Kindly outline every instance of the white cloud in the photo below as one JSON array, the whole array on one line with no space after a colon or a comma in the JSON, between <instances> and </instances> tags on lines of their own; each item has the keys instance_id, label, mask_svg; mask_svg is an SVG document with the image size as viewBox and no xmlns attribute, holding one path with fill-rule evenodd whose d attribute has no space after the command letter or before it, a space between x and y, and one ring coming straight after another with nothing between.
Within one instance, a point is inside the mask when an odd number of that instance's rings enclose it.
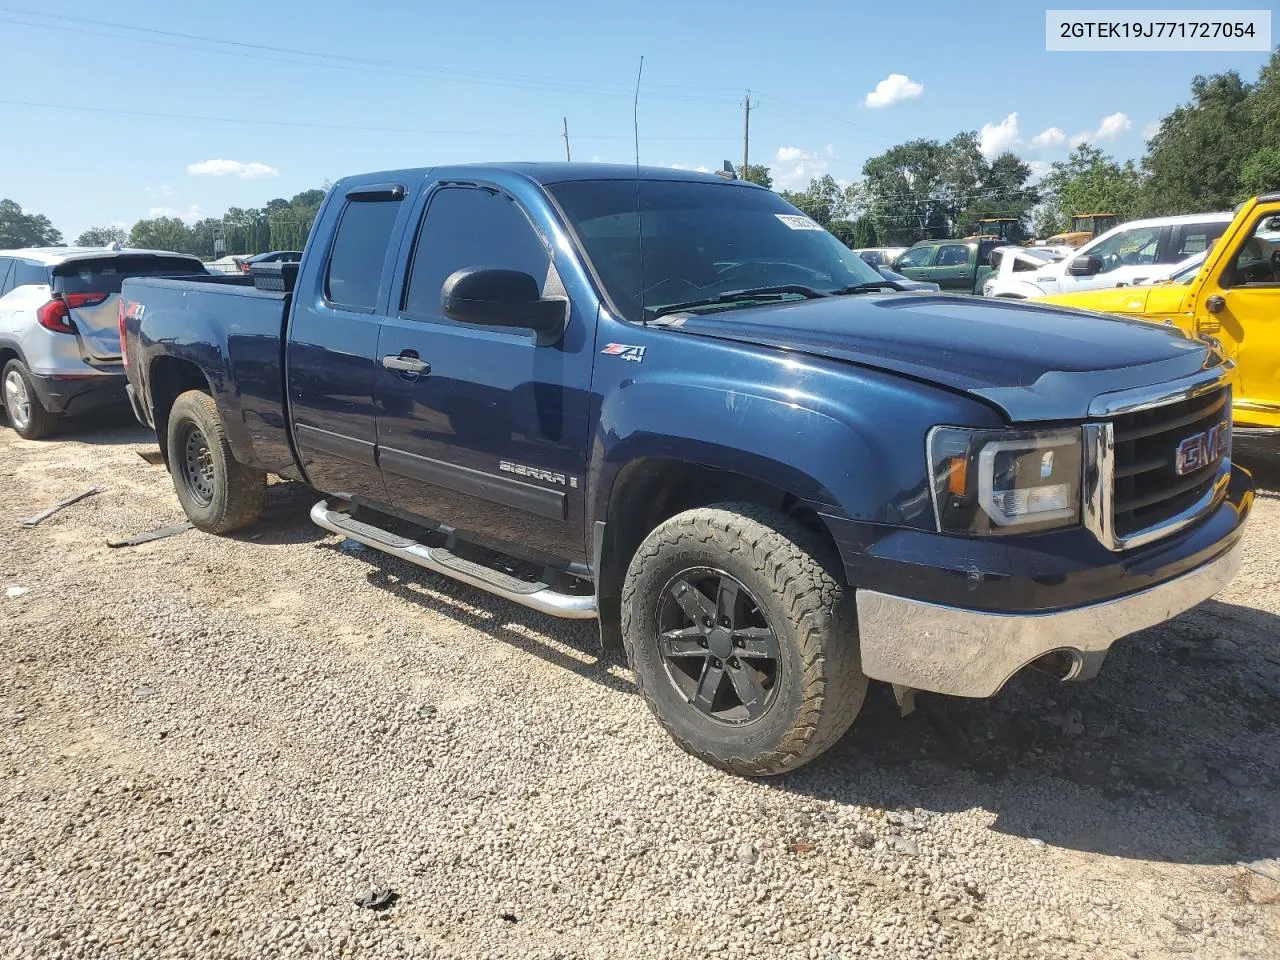
<instances>
[{"instance_id":1,"label":"white cloud","mask_svg":"<svg viewBox=\"0 0 1280 960\"><path fill-rule=\"evenodd\" d=\"M695 172L706 173L712 172L710 168L704 165L699 165L695 167L691 167L687 165L679 163L670 164L670 168L680 170L691 170Z\"/></svg>"},{"instance_id":2,"label":"white cloud","mask_svg":"<svg viewBox=\"0 0 1280 960\"><path fill-rule=\"evenodd\" d=\"M1036 182L1042 179L1051 171L1052 166L1049 162L1041 160L1026 161L1031 171L1030 178L1030 182Z\"/></svg>"},{"instance_id":3,"label":"white cloud","mask_svg":"<svg viewBox=\"0 0 1280 960\"><path fill-rule=\"evenodd\" d=\"M829 158L836 158L836 151L833 144L828 143L825 148L825 155Z\"/></svg>"},{"instance_id":4,"label":"white cloud","mask_svg":"<svg viewBox=\"0 0 1280 960\"><path fill-rule=\"evenodd\" d=\"M1097 139L1114 139L1132 129L1132 122L1128 116L1122 112L1117 112L1103 118L1096 134Z\"/></svg>"},{"instance_id":5,"label":"white cloud","mask_svg":"<svg viewBox=\"0 0 1280 960\"><path fill-rule=\"evenodd\" d=\"M1144 141L1149 141L1161 130L1161 121L1152 121L1144 126L1142 133Z\"/></svg>"},{"instance_id":6,"label":"white cloud","mask_svg":"<svg viewBox=\"0 0 1280 960\"><path fill-rule=\"evenodd\" d=\"M827 172L828 163L816 153L794 146L783 146L778 149L775 156L775 163L771 171L774 184L781 189L795 189L807 187L810 180Z\"/></svg>"},{"instance_id":7,"label":"white cloud","mask_svg":"<svg viewBox=\"0 0 1280 960\"><path fill-rule=\"evenodd\" d=\"M277 176L279 172L276 168L257 161L250 162L222 159L213 159L188 164L187 173L194 175L226 176L233 175L243 179L257 179Z\"/></svg>"},{"instance_id":8,"label":"white cloud","mask_svg":"<svg viewBox=\"0 0 1280 960\"><path fill-rule=\"evenodd\" d=\"M1081 132L1070 138L1070 145L1074 148L1086 142L1095 142L1103 140L1113 140L1132 129L1132 120L1122 112L1116 112L1103 118L1096 130Z\"/></svg>"},{"instance_id":9,"label":"white cloud","mask_svg":"<svg viewBox=\"0 0 1280 960\"><path fill-rule=\"evenodd\" d=\"M1067 138L1064 132L1059 128L1055 126L1046 129L1032 138L1031 143L1032 147L1041 148L1060 147L1065 143Z\"/></svg>"},{"instance_id":10,"label":"white cloud","mask_svg":"<svg viewBox=\"0 0 1280 960\"><path fill-rule=\"evenodd\" d=\"M1012 112L998 124L985 123L979 132L979 152L989 161L1004 152L1012 150L1021 144L1017 112Z\"/></svg>"},{"instance_id":11,"label":"white cloud","mask_svg":"<svg viewBox=\"0 0 1280 960\"><path fill-rule=\"evenodd\" d=\"M875 109L888 107L900 102L920 97L924 90L923 84L911 81L906 74L890 73L885 79L878 82L874 90L865 95L864 106Z\"/></svg>"},{"instance_id":12,"label":"white cloud","mask_svg":"<svg viewBox=\"0 0 1280 960\"><path fill-rule=\"evenodd\" d=\"M205 217L205 213L198 204L192 204L185 211L165 206L149 208L148 218L164 217L181 219L189 225Z\"/></svg>"}]
</instances>

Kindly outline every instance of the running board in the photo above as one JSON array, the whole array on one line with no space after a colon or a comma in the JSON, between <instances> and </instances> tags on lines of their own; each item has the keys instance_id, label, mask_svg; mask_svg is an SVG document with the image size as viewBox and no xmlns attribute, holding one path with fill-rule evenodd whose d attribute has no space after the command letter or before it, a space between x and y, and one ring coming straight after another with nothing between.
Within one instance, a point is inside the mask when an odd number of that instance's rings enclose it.
<instances>
[{"instance_id":1,"label":"running board","mask_svg":"<svg viewBox=\"0 0 1280 960\"><path fill-rule=\"evenodd\" d=\"M597 617L596 597L556 592L544 583L526 581L463 558L442 547L432 547L356 519L345 512L332 506L328 500L322 500L313 507L310 514L312 521L322 528L359 542L370 547L543 613L565 619L589 619Z\"/></svg>"}]
</instances>

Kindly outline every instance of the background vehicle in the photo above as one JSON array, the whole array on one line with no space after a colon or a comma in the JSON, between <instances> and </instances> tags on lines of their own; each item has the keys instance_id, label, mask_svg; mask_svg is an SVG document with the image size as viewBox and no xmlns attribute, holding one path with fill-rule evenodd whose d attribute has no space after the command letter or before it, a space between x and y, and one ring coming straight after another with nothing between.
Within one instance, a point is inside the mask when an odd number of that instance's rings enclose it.
<instances>
[{"instance_id":1,"label":"background vehicle","mask_svg":"<svg viewBox=\"0 0 1280 960\"><path fill-rule=\"evenodd\" d=\"M909 248L906 247L880 247L876 248L861 248L853 251L866 262L875 267L884 266L892 268L897 259Z\"/></svg>"},{"instance_id":2,"label":"background vehicle","mask_svg":"<svg viewBox=\"0 0 1280 960\"><path fill-rule=\"evenodd\" d=\"M19 435L32 440L49 435L61 414L81 414L99 406L124 403L125 376L121 361L116 306L123 279L130 276L206 274L198 258L158 251L124 249L59 247L0 250L0 387L9 424Z\"/></svg>"},{"instance_id":3,"label":"background vehicle","mask_svg":"<svg viewBox=\"0 0 1280 960\"><path fill-rule=\"evenodd\" d=\"M961 240L921 240L899 258L894 267L896 271L914 280L937 283L945 291L969 293L979 293L986 278L992 271L989 259L991 251L1007 244L999 239Z\"/></svg>"},{"instance_id":4,"label":"background vehicle","mask_svg":"<svg viewBox=\"0 0 1280 960\"><path fill-rule=\"evenodd\" d=\"M1231 223L1232 215L1224 212L1142 220L1126 223L1083 246L1073 255L1036 272L1016 273L983 289L987 296L1029 298L1138 283L1160 274L1192 255L1206 249Z\"/></svg>"},{"instance_id":5,"label":"background vehicle","mask_svg":"<svg viewBox=\"0 0 1280 960\"><path fill-rule=\"evenodd\" d=\"M903 275L898 273L886 266L875 266L876 271L884 278L895 283L901 291L924 292L937 292L942 288L936 283L913 280Z\"/></svg>"},{"instance_id":6,"label":"background vehicle","mask_svg":"<svg viewBox=\"0 0 1280 960\"><path fill-rule=\"evenodd\" d=\"M1089 214L1079 214L1072 216L1070 229L1063 233L1053 235L1045 240L1043 244L1077 248L1117 226L1119 218L1113 213L1091 213Z\"/></svg>"},{"instance_id":7,"label":"background vehicle","mask_svg":"<svg viewBox=\"0 0 1280 960\"><path fill-rule=\"evenodd\" d=\"M286 261L297 262L301 260L302 251L273 251L237 258L240 271L246 274L250 273L254 264L259 263L270 263Z\"/></svg>"},{"instance_id":8,"label":"background vehicle","mask_svg":"<svg viewBox=\"0 0 1280 960\"><path fill-rule=\"evenodd\" d=\"M1239 381L1233 397L1236 430L1264 430L1280 436L1280 232L1274 231L1274 218L1280 214L1280 192L1259 197L1240 205L1232 223L1211 249L1185 261L1166 282L1138 286L1045 297L1048 302L1175 325L1193 335L1213 340L1239 365Z\"/></svg>"},{"instance_id":9,"label":"background vehicle","mask_svg":"<svg viewBox=\"0 0 1280 960\"><path fill-rule=\"evenodd\" d=\"M830 234L767 188L712 175L604 164L512 164L387 171L339 180L322 203L291 292L255 289L243 278L126 281L122 316L131 395L140 419L155 426L183 509L199 529L221 533L248 525L261 513L267 471L303 480L327 494L311 511L321 527L550 615L599 619L603 644L624 647L648 706L676 741L692 753L737 774L768 775L800 766L833 744L855 719L872 677L909 689L987 697L1030 662L1052 665L1064 679L1092 677L1115 638L1165 619L1218 591L1235 569L1252 486L1222 446L1231 371L1209 345L1159 327L1027 304L882 292L886 281ZM1208 435L1195 458L1174 456Z\"/></svg>"},{"instance_id":10,"label":"background vehicle","mask_svg":"<svg viewBox=\"0 0 1280 960\"><path fill-rule=\"evenodd\" d=\"M1020 218L986 218L978 221L977 228L974 234L965 238L966 240L991 239L1001 240L1008 244L1021 244L1026 237Z\"/></svg>"},{"instance_id":11,"label":"background vehicle","mask_svg":"<svg viewBox=\"0 0 1280 960\"><path fill-rule=\"evenodd\" d=\"M1015 246L997 247L989 256L993 272L984 280L982 291L985 296L992 296L990 292L997 283L1007 285L1018 274L1030 273L1041 269L1062 259L1064 254L1053 248L1027 248Z\"/></svg>"}]
</instances>

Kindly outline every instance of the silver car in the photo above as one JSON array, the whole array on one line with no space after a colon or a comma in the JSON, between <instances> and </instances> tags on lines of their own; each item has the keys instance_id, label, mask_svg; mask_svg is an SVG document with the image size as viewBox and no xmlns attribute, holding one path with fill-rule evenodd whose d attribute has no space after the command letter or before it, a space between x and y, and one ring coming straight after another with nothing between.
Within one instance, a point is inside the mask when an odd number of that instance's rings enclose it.
<instances>
[{"instance_id":1,"label":"silver car","mask_svg":"<svg viewBox=\"0 0 1280 960\"><path fill-rule=\"evenodd\" d=\"M207 274L199 258L169 252L127 249L58 247L0 250L0 390L10 426L22 437L34 440L51 434L60 416L80 414L99 407L127 402L119 335L118 301L123 278L134 276Z\"/></svg>"}]
</instances>

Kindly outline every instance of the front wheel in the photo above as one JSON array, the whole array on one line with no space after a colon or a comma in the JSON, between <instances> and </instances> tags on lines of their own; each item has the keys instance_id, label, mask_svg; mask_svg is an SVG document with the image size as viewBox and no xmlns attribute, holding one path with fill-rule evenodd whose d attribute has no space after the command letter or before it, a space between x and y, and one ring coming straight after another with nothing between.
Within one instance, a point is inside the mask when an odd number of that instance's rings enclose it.
<instances>
[{"instance_id":1,"label":"front wheel","mask_svg":"<svg viewBox=\"0 0 1280 960\"><path fill-rule=\"evenodd\" d=\"M832 571L835 565L820 540L793 519L753 504L723 504L687 511L664 522L645 539L632 560L623 587L622 626L625 649L637 683L653 713L680 747L710 764L740 775L761 776L781 773L803 765L836 743L854 721L869 685L860 668L852 594Z\"/></svg>"},{"instance_id":2,"label":"front wheel","mask_svg":"<svg viewBox=\"0 0 1280 960\"><path fill-rule=\"evenodd\" d=\"M187 516L197 528L212 533L228 533L254 523L261 514L265 498L266 474L245 466L236 460L227 442L223 426L212 397L203 392L192 390L177 397L170 413L167 440L169 466L178 498Z\"/></svg>"}]
</instances>

